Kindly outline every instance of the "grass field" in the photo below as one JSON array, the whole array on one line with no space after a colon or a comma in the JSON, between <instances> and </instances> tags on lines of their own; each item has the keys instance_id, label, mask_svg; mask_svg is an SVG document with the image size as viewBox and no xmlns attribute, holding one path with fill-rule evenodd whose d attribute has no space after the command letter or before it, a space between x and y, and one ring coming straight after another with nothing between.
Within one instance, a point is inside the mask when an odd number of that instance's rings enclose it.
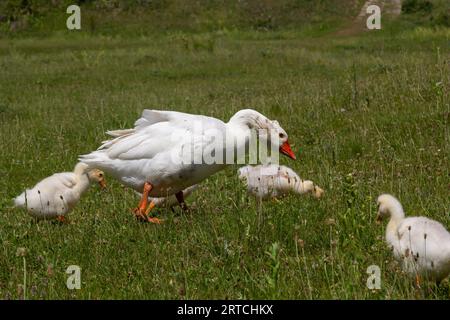
<instances>
[{"instance_id":1,"label":"grass field","mask_svg":"<svg viewBox=\"0 0 450 320\"><path fill-rule=\"evenodd\" d=\"M401 28L387 25L383 30L350 37L300 31L226 31L195 33L170 32L155 36L130 37L70 34L47 37L2 38L0 44L0 299L115 299L122 298L145 299L242 299L268 298L283 299L450 299L450 285L447 279L440 288L425 284L420 290L401 272L384 243L384 226L375 225L376 197L384 191L399 196L408 214L429 216L450 227L449 166L449 28ZM277 121L288 131L298 161L283 158L282 162L325 189L325 196L319 200L308 197L288 197L280 203L268 202L262 206L263 221L259 221L255 201L247 196L233 166L207 180L187 202L193 209L190 215L157 210L166 223L160 226L136 222L130 210L139 201L132 192L110 178L107 193L93 186L70 216L72 223L36 222L23 211L11 209L11 199L41 179L55 172L72 170L78 155L96 149L105 137L105 130L131 127L144 108L175 110L212 116L226 120L236 111L250 107ZM70 265L81 266L82 290L67 290L65 269ZM366 269L371 265L381 267L382 290L368 290Z\"/></svg>"}]
</instances>

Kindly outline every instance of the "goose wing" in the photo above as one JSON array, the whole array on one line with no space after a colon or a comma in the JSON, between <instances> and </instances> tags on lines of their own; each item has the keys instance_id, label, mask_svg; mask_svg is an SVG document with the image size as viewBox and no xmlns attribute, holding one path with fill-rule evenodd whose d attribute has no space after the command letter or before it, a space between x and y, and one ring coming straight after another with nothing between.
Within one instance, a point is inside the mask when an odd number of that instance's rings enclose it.
<instances>
[{"instance_id":1,"label":"goose wing","mask_svg":"<svg viewBox=\"0 0 450 320\"><path fill-rule=\"evenodd\" d=\"M109 131L107 133L114 138L103 143L98 150L86 155L81 156L80 160L94 165L106 159L133 160L152 159L157 155L172 151L178 152L185 147L191 147L195 149L201 148L212 142L213 138L211 135L212 130L220 130L224 135L225 129L225 124L220 120L210 117L195 115L172 111L144 110L140 119L137 120L133 129Z\"/></svg>"},{"instance_id":2,"label":"goose wing","mask_svg":"<svg viewBox=\"0 0 450 320\"><path fill-rule=\"evenodd\" d=\"M398 233L402 248L409 249L408 253L412 253L417 258L423 258L429 261L440 261L443 259L450 259L450 233L439 222L423 217L411 217L406 219L398 226Z\"/></svg>"},{"instance_id":3,"label":"goose wing","mask_svg":"<svg viewBox=\"0 0 450 320\"><path fill-rule=\"evenodd\" d=\"M39 190L43 192L51 192L49 193L60 191L66 189L71 189L76 185L77 181L74 173L70 172L64 172L60 173L56 173L42 180L35 185L33 189Z\"/></svg>"}]
</instances>

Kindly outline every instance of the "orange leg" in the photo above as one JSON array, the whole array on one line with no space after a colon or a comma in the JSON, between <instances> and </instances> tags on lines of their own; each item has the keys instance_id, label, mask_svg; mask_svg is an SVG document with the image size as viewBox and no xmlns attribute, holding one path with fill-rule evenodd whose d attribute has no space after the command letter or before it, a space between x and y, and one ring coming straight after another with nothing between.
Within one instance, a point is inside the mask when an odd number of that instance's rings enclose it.
<instances>
[{"instance_id":1,"label":"orange leg","mask_svg":"<svg viewBox=\"0 0 450 320\"><path fill-rule=\"evenodd\" d=\"M67 221L63 215L58 215L56 218L56 220L62 223L68 223L68 219Z\"/></svg>"},{"instance_id":2,"label":"orange leg","mask_svg":"<svg viewBox=\"0 0 450 320\"><path fill-rule=\"evenodd\" d=\"M416 284L417 288L419 288L420 290L421 286L420 285L421 279L419 275L420 274L416 274Z\"/></svg>"},{"instance_id":3,"label":"orange leg","mask_svg":"<svg viewBox=\"0 0 450 320\"><path fill-rule=\"evenodd\" d=\"M150 212L155 206L155 205L153 201L148 205L148 198L149 194L151 191L153 187L150 183L146 182L144 185L144 187L141 199L138 205L138 207L133 210L137 218L141 220L159 224L161 223L161 220L155 217L148 217L148 216Z\"/></svg>"},{"instance_id":4,"label":"orange leg","mask_svg":"<svg viewBox=\"0 0 450 320\"><path fill-rule=\"evenodd\" d=\"M152 186L150 183L146 182L144 185L142 196L138 205L139 206L132 211L138 216L143 216L145 212L148 202L148 198L149 194L153 187Z\"/></svg>"},{"instance_id":5,"label":"orange leg","mask_svg":"<svg viewBox=\"0 0 450 320\"><path fill-rule=\"evenodd\" d=\"M161 224L162 222L162 220L161 220L156 217L149 217L149 214L154 207L155 207L155 203L152 201L151 201L146 211L145 210L145 215L147 219L147 221L153 223L157 224Z\"/></svg>"},{"instance_id":6,"label":"orange leg","mask_svg":"<svg viewBox=\"0 0 450 320\"><path fill-rule=\"evenodd\" d=\"M160 219L156 217L148 217L147 221L155 224L162 224L163 220Z\"/></svg>"},{"instance_id":7,"label":"orange leg","mask_svg":"<svg viewBox=\"0 0 450 320\"><path fill-rule=\"evenodd\" d=\"M155 203L152 201L151 201L147 208L145 212L145 215L148 216L149 214L155 206Z\"/></svg>"}]
</instances>

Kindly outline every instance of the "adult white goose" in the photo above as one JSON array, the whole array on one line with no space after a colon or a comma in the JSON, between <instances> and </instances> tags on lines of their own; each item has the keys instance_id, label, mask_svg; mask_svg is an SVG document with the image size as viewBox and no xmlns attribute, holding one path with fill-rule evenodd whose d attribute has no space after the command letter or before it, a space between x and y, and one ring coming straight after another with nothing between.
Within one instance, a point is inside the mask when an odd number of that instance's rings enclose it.
<instances>
[{"instance_id":1,"label":"adult white goose","mask_svg":"<svg viewBox=\"0 0 450 320\"><path fill-rule=\"evenodd\" d=\"M272 134L267 140L278 146L281 153L295 159L295 155L292 151L288 142L288 136L283 128L275 121L270 120L255 110L247 109L238 112L226 123L216 118L171 111L144 110L140 119L136 121L133 129L118 130L106 132L114 138L105 142L98 150L86 155L80 156L80 160L93 168L101 169L118 179L121 183L134 189L142 194L141 200L135 211L137 216L152 222L158 222L158 220L148 218L147 202L148 196L159 197L177 194L179 199L183 199L182 190L200 182L215 173L223 169L228 162L225 156L231 152L239 153L249 145L252 133L251 129L257 130L262 129L269 130ZM273 142L274 132L277 136Z\"/></svg>"},{"instance_id":2,"label":"adult white goose","mask_svg":"<svg viewBox=\"0 0 450 320\"><path fill-rule=\"evenodd\" d=\"M98 182L103 189L106 185L103 172L96 169L90 170L86 164L82 163L78 163L73 172L65 172L57 173L40 181L33 188L25 190L24 192L14 199L14 206L19 207L26 208L29 214L39 219L47 219L56 218L61 221L64 221L64 216L71 211L78 202L83 193L87 190L91 182Z\"/></svg>"},{"instance_id":3,"label":"adult white goose","mask_svg":"<svg viewBox=\"0 0 450 320\"><path fill-rule=\"evenodd\" d=\"M245 182L247 187L247 191L258 199L265 200L273 198L278 198L286 195L290 193L295 193L300 194L311 193L315 198L319 198L323 195L324 191L309 180L304 180L299 177L297 173L290 168L282 165L268 164L270 165L247 166L240 168L238 171L239 178Z\"/></svg>"},{"instance_id":4,"label":"adult white goose","mask_svg":"<svg viewBox=\"0 0 450 320\"><path fill-rule=\"evenodd\" d=\"M440 222L424 217L411 217L405 218L405 214L401 204L396 198L388 194L382 194L377 198L378 210L377 221L381 221L385 217L390 219L386 229L386 241L392 247L394 255L402 264L403 271L415 276L418 286L421 277L438 282L439 282L449 275L450 271L450 234Z\"/></svg>"}]
</instances>

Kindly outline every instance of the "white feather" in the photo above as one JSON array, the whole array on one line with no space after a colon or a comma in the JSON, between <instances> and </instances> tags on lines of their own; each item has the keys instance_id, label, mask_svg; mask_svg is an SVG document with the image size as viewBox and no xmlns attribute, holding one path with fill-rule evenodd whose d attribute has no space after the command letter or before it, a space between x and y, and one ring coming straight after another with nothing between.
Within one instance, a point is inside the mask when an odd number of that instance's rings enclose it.
<instances>
[{"instance_id":1,"label":"white feather","mask_svg":"<svg viewBox=\"0 0 450 320\"><path fill-rule=\"evenodd\" d=\"M214 133L219 133L223 139L230 137L239 142L235 149L243 148L248 141L250 128L274 128L282 133L283 139L287 141L287 135L281 127L254 110L247 109L237 112L227 124L216 118L171 111L144 110L140 119L136 121L133 129L108 131L108 134L114 138L103 143L99 149L86 155L80 156L80 161L87 163L91 167L100 169L110 174L123 184L139 192L143 192L143 186L147 182L153 186L150 192L150 197L163 197L174 194L202 181L208 177L225 168L226 164L220 163L207 164L204 160L199 163L194 163L194 159L190 161L174 161L174 155L178 156L187 150L203 150L215 140ZM229 146L226 141L222 141L223 150L214 150L226 156Z\"/></svg>"},{"instance_id":2,"label":"white feather","mask_svg":"<svg viewBox=\"0 0 450 320\"><path fill-rule=\"evenodd\" d=\"M13 200L16 207L26 208L30 215L42 219L49 219L64 215L70 212L78 202L83 193L86 191L90 184L88 175L86 172L88 169L86 165L80 163L75 168L74 172L67 172L57 173L42 180L31 189L27 189Z\"/></svg>"},{"instance_id":3,"label":"white feather","mask_svg":"<svg viewBox=\"0 0 450 320\"><path fill-rule=\"evenodd\" d=\"M290 168L285 166L270 164L271 165L246 166L239 169L238 174L241 180L242 180L246 183L248 192L258 198L265 200L271 198L278 198L286 195L290 193L304 194L309 193L313 194L316 198L320 198L324 191L309 180L303 180Z\"/></svg>"},{"instance_id":4,"label":"white feather","mask_svg":"<svg viewBox=\"0 0 450 320\"><path fill-rule=\"evenodd\" d=\"M418 275L431 280L440 281L447 277L450 272L450 234L440 222L424 217L411 217L405 218L403 208L398 200L394 197L387 194L379 195L377 202L379 206L378 214L382 217L391 217L386 229L386 241L392 247L395 258L401 262L404 271L412 275Z\"/></svg>"}]
</instances>

